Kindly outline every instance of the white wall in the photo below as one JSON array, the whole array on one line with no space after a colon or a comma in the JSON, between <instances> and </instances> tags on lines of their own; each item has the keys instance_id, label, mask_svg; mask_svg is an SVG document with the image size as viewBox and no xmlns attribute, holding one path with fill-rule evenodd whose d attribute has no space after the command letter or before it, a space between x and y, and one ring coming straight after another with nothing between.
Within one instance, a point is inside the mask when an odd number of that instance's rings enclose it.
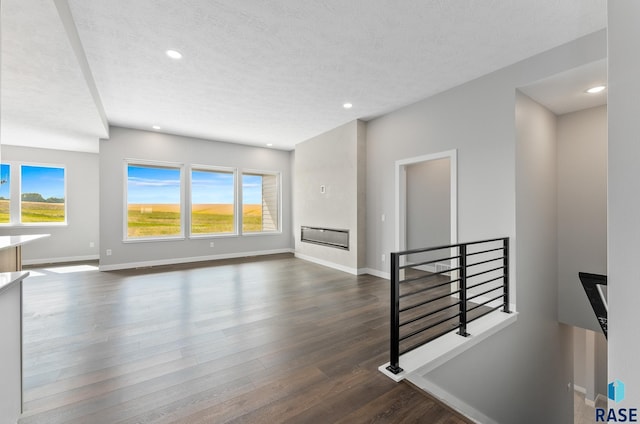
<instances>
[{"instance_id":1,"label":"white wall","mask_svg":"<svg viewBox=\"0 0 640 424\"><path fill-rule=\"evenodd\" d=\"M257 254L291 251L291 156L289 152L271 149L246 146L117 127L110 127L110 140L101 140L100 151L100 207L101 215L100 226L101 244L100 263L101 269L109 269L166 263L173 263ZM124 210L125 206L124 191L124 159L152 160L177 163L231 167L254 170L281 172L282 196L282 229L281 233L226 237L189 239L165 241L123 242ZM112 249L112 256L105 256L106 249ZM210 241L214 241L215 248L209 247Z\"/></svg>"},{"instance_id":2,"label":"white wall","mask_svg":"<svg viewBox=\"0 0 640 424\"><path fill-rule=\"evenodd\" d=\"M637 138L640 133L640 57L637 53L640 47L640 2L633 0L608 1L608 80L608 298L609 302L608 329L609 358L608 373L610 380L619 379L627 385L626 398L614 406L624 408L640 408L640 370L638 334L638 301L640 297L640 274L638 264L640 256L640 165L640 143Z\"/></svg>"},{"instance_id":3,"label":"white wall","mask_svg":"<svg viewBox=\"0 0 640 424\"><path fill-rule=\"evenodd\" d=\"M99 159L98 154L2 145L2 161L7 162L64 165L66 169L67 197L67 226L34 226L0 227L0 234L5 235L28 234L52 234L49 238L30 243L22 247L23 262L29 264L94 259L98 258L100 240L99 233L100 210L99 205ZM92 241L94 246L90 247Z\"/></svg>"},{"instance_id":4,"label":"white wall","mask_svg":"<svg viewBox=\"0 0 640 424\"><path fill-rule=\"evenodd\" d=\"M558 318L562 322L599 332L601 329L578 277L578 272L587 272L606 275L607 269L607 186L607 111L605 105L559 116L557 128L558 150L558 253L559 257L558 280Z\"/></svg>"},{"instance_id":5,"label":"white wall","mask_svg":"<svg viewBox=\"0 0 640 424\"><path fill-rule=\"evenodd\" d=\"M294 226L296 255L330 264L356 274L364 265L364 231L365 164L365 123L358 121L353 121L296 145L295 154L294 211L295 221ZM349 230L349 251L313 244L300 242L300 226L306 226ZM325 185L325 193L320 192L320 185Z\"/></svg>"},{"instance_id":6,"label":"white wall","mask_svg":"<svg viewBox=\"0 0 640 424\"><path fill-rule=\"evenodd\" d=\"M606 38L604 32L598 32L371 121L367 125L367 267L388 271L388 263L382 263L380 255L394 250L394 165L397 160L454 149L458 150L458 237L461 242L503 236L512 236L513 255L510 269L519 316L515 324L424 377L498 422L530 422L565 423L572 415L572 398L566 390L572 376L571 330L557 323L557 286L555 146L555 128L540 129L545 122L555 122L554 116L532 101L519 101L516 108L516 88L569 69L604 58L606 54ZM538 140L528 140L522 150L516 151L516 134L523 137L523 126L515 127L514 110L518 120L530 110L534 116L523 120L522 125L530 125L532 131L544 131L539 152L535 150ZM379 222L383 212L387 217L386 222Z\"/></svg>"}]
</instances>

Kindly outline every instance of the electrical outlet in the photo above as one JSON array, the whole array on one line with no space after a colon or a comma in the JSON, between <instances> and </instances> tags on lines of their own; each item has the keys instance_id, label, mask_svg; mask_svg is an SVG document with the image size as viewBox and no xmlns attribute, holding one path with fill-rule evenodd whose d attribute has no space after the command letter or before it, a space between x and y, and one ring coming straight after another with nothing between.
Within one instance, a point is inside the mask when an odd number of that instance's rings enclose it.
<instances>
[{"instance_id":1,"label":"electrical outlet","mask_svg":"<svg viewBox=\"0 0 640 424\"><path fill-rule=\"evenodd\" d=\"M386 258L386 255L384 254L382 254L381 257L382 262L385 262Z\"/></svg>"},{"instance_id":2,"label":"electrical outlet","mask_svg":"<svg viewBox=\"0 0 640 424\"><path fill-rule=\"evenodd\" d=\"M385 222L386 218L385 214L382 214L381 217L381 222Z\"/></svg>"},{"instance_id":3,"label":"electrical outlet","mask_svg":"<svg viewBox=\"0 0 640 424\"><path fill-rule=\"evenodd\" d=\"M89 243L89 247L91 248L95 247L95 243L92 241L90 242Z\"/></svg>"},{"instance_id":4,"label":"electrical outlet","mask_svg":"<svg viewBox=\"0 0 640 424\"><path fill-rule=\"evenodd\" d=\"M112 250L110 249L106 249L106 254L107 256L111 256L112 254Z\"/></svg>"},{"instance_id":5,"label":"electrical outlet","mask_svg":"<svg viewBox=\"0 0 640 424\"><path fill-rule=\"evenodd\" d=\"M212 240L210 243L210 248L214 248L215 246L215 244Z\"/></svg>"}]
</instances>

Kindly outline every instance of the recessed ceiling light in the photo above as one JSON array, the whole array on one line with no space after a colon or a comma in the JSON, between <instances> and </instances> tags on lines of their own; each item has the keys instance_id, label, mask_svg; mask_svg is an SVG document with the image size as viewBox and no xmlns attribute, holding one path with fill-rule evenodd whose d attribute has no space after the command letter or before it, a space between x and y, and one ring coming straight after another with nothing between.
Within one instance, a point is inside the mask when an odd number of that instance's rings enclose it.
<instances>
[{"instance_id":1,"label":"recessed ceiling light","mask_svg":"<svg viewBox=\"0 0 640 424\"><path fill-rule=\"evenodd\" d=\"M595 94L603 91L604 89L605 91L606 86L602 85L598 85L600 86L596 86L589 88L590 89L586 90L586 93L593 94Z\"/></svg>"},{"instance_id":2,"label":"recessed ceiling light","mask_svg":"<svg viewBox=\"0 0 640 424\"><path fill-rule=\"evenodd\" d=\"M268 147L272 147L273 145L273 143L267 143L266 146Z\"/></svg>"},{"instance_id":3,"label":"recessed ceiling light","mask_svg":"<svg viewBox=\"0 0 640 424\"><path fill-rule=\"evenodd\" d=\"M171 50L171 49L165 52L167 56L173 59L175 59L177 60L182 58L182 54L179 52L175 50Z\"/></svg>"},{"instance_id":4,"label":"recessed ceiling light","mask_svg":"<svg viewBox=\"0 0 640 424\"><path fill-rule=\"evenodd\" d=\"M344 103L343 106L343 108L348 109L352 108L354 106L350 103Z\"/></svg>"},{"instance_id":5,"label":"recessed ceiling light","mask_svg":"<svg viewBox=\"0 0 640 424\"><path fill-rule=\"evenodd\" d=\"M161 127L157 125L153 125L152 128L155 130L160 130L161 128Z\"/></svg>"}]
</instances>

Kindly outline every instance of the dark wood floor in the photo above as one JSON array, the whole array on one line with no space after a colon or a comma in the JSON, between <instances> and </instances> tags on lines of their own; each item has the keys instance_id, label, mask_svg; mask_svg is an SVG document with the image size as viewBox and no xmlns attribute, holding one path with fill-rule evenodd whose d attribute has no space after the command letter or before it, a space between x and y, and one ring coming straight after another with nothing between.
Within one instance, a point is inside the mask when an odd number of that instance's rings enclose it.
<instances>
[{"instance_id":1,"label":"dark wood floor","mask_svg":"<svg viewBox=\"0 0 640 424\"><path fill-rule=\"evenodd\" d=\"M352 276L282 254L253 260L233 260L204 264L112 272L87 271L69 272L63 268L33 269L24 287L24 387L25 413L19 423L363 423L464 423L468 422L406 383L395 384L376 369L388 359L388 282L371 276Z\"/></svg>"}]
</instances>

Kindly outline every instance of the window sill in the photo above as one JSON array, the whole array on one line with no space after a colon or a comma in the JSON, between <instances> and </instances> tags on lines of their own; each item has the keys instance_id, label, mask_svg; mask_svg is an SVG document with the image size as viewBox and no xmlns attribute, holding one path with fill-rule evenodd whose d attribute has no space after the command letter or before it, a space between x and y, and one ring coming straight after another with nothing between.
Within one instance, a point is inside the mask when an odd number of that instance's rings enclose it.
<instances>
[{"instance_id":1,"label":"window sill","mask_svg":"<svg viewBox=\"0 0 640 424\"><path fill-rule=\"evenodd\" d=\"M126 239L121 240L124 243L139 243L154 242L177 241L182 241L186 239L184 235L179 236L163 237L150 237L146 238Z\"/></svg>"},{"instance_id":2,"label":"window sill","mask_svg":"<svg viewBox=\"0 0 640 424\"><path fill-rule=\"evenodd\" d=\"M68 227L68 222L60 223L22 223L18 224L4 223L0 224L0 228L11 228L15 229L34 228L53 228Z\"/></svg>"}]
</instances>

